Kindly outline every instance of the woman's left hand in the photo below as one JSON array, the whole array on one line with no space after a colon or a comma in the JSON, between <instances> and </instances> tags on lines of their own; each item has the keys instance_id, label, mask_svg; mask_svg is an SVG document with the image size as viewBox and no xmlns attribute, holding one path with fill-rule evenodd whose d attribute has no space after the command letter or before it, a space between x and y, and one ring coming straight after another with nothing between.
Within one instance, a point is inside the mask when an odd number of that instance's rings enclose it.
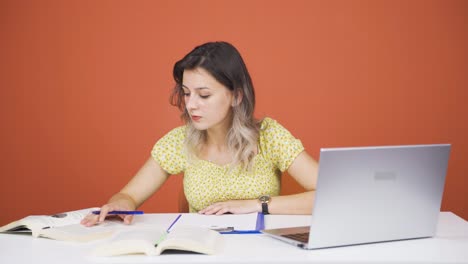
<instances>
[{"instance_id":1,"label":"woman's left hand","mask_svg":"<svg viewBox=\"0 0 468 264\"><path fill-rule=\"evenodd\" d=\"M257 199L253 200L230 200L228 201L215 203L197 212L201 214L212 215L212 214L221 215L226 213L239 214L244 214L261 211L261 206Z\"/></svg>"}]
</instances>

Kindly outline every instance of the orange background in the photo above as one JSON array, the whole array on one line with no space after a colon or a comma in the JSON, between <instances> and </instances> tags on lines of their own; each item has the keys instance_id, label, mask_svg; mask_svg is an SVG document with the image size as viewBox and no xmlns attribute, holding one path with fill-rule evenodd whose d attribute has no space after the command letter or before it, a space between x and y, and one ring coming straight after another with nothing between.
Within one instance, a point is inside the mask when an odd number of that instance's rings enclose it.
<instances>
[{"instance_id":1,"label":"orange background","mask_svg":"<svg viewBox=\"0 0 468 264\"><path fill-rule=\"evenodd\" d=\"M101 205L130 179L148 157L152 147L158 138L181 123L178 110L168 104L168 97L173 85L172 64L197 45L208 41L223 40L233 43L241 52L252 75L258 99L257 117L269 116L278 120L302 141L309 153L317 159L320 147L445 143L453 143L442 208L468 219L468 201L466 192L468 164L467 90L468 84L468 1L270 1L32 1L2 0L0 4L0 102L1 146L0 225L31 214L48 214ZM148 212L174 212L178 210L178 194L181 188L181 175L171 178L163 188L141 208ZM285 174L283 194L300 191L300 187Z\"/></svg>"}]
</instances>

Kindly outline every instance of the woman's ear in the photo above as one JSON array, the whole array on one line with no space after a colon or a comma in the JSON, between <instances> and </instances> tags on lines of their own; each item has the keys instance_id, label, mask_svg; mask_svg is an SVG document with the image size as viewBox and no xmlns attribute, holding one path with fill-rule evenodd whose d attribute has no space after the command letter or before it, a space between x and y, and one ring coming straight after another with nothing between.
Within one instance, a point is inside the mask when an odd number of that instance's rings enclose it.
<instances>
[{"instance_id":1,"label":"woman's ear","mask_svg":"<svg viewBox=\"0 0 468 264\"><path fill-rule=\"evenodd\" d=\"M235 91L232 101L232 106L234 107L240 105L240 102L241 104L243 98L243 94L241 90L239 89L236 93Z\"/></svg>"}]
</instances>

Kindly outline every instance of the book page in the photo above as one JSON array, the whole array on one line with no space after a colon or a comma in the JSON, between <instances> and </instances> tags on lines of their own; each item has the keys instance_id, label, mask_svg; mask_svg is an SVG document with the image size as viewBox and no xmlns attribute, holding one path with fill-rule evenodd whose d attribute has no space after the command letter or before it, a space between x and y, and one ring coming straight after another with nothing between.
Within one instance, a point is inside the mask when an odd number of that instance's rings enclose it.
<instances>
[{"instance_id":1,"label":"book page","mask_svg":"<svg viewBox=\"0 0 468 264\"><path fill-rule=\"evenodd\" d=\"M209 228L214 230L223 231L226 229L233 229L239 231L256 230L256 226L257 218L258 213L254 213L244 214L235 214L213 215L206 215L194 213L182 214L180 218L173 226L171 230L178 226L195 226Z\"/></svg>"},{"instance_id":2,"label":"book page","mask_svg":"<svg viewBox=\"0 0 468 264\"><path fill-rule=\"evenodd\" d=\"M88 208L90 209L85 209L73 211L51 215L36 215L28 216L24 218L14 222L0 228L0 232L5 232L10 230L15 231L16 227L24 226L31 230L33 234L33 236L37 237L41 229L46 228L62 226L73 224L77 224L89 213L93 210L99 209L97 208Z\"/></svg>"},{"instance_id":3,"label":"book page","mask_svg":"<svg viewBox=\"0 0 468 264\"><path fill-rule=\"evenodd\" d=\"M190 227L179 226L169 233L162 229L152 226L129 228L124 231L120 231L110 238L105 240L92 251L93 255L102 257L129 254L159 255L168 249L190 251L198 253L209 254L214 254L219 253L224 245L222 235L217 232L207 228L190 226Z\"/></svg>"},{"instance_id":4,"label":"book page","mask_svg":"<svg viewBox=\"0 0 468 264\"><path fill-rule=\"evenodd\" d=\"M45 229L41 229L39 232L39 236L53 239L58 240L66 241L83 242L87 242L95 240L102 239L110 237L115 233L120 230L125 229L126 225L125 225L120 221L106 221L101 224L88 227L84 226L80 224L75 224L63 226L59 226Z\"/></svg>"},{"instance_id":5,"label":"book page","mask_svg":"<svg viewBox=\"0 0 468 264\"><path fill-rule=\"evenodd\" d=\"M162 253L163 251L168 249L190 251L198 253L207 254L213 255L219 253L222 249L224 245L222 235L217 232L212 230L208 228L191 226L180 226L180 225L175 228L172 228L172 230L166 237L166 238L159 243L156 248L158 255Z\"/></svg>"},{"instance_id":6,"label":"book page","mask_svg":"<svg viewBox=\"0 0 468 264\"><path fill-rule=\"evenodd\" d=\"M155 227L140 227L136 228L129 228L124 231L121 231L108 240L104 241L93 250L93 255L98 256L111 256L129 254L138 254L155 255L159 254L155 247L157 243L164 239L167 234L165 230Z\"/></svg>"}]
</instances>

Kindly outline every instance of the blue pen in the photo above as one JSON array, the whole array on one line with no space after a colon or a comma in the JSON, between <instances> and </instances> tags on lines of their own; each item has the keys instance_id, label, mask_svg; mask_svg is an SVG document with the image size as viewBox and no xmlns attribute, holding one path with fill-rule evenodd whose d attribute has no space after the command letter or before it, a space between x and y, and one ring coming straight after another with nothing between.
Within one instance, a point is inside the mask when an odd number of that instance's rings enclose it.
<instances>
[{"instance_id":1,"label":"blue pen","mask_svg":"<svg viewBox=\"0 0 468 264\"><path fill-rule=\"evenodd\" d=\"M179 219L181 218L182 214L179 214L176 218L167 229L166 232L170 232L170 230Z\"/></svg>"},{"instance_id":2,"label":"blue pen","mask_svg":"<svg viewBox=\"0 0 468 264\"><path fill-rule=\"evenodd\" d=\"M232 230L234 231L228 231L226 232L222 231L218 233L222 234L260 234L262 233L258 230Z\"/></svg>"},{"instance_id":3,"label":"blue pen","mask_svg":"<svg viewBox=\"0 0 468 264\"><path fill-rule=\"evenodd\" d=\"M121 215L119 214L126 215L140 215L145 213L142 211L120 211L116 210L114 211L110 211L109 210L108 215ZM100 215L101 211L92 211L92 214Z\"/></svg>"}]
</instances>

